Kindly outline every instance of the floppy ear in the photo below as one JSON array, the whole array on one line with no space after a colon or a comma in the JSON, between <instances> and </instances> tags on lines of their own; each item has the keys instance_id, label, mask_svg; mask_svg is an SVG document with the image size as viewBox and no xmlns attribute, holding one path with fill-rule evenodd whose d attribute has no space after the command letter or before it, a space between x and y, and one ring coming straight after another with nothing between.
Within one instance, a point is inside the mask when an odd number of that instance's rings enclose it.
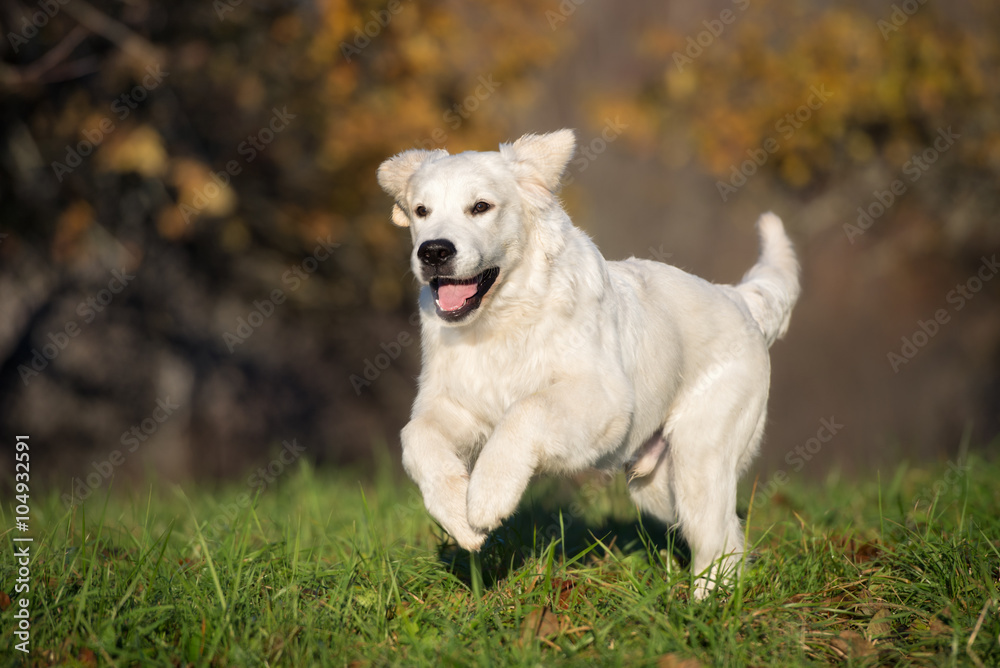
<instances>
[{"instance_id":1,"label":"floppy ear","mask_svg":"<svg viewBox=\"0 0 1000 668\"><path fill-rule=\"evenodd\" d=\"M521 178L534 181L553 193L558 189L560 180L565 169L575 150L575 135L571 129L563 129L554 132L540 135L534 134L526 134L511 144L500 144L500 154L513 163Z\"/></svg>"},{"instance_id":2,"label":"floppy ear","mask_svg":"<svg viewBox=\"0 0 1000 668\"><path fill-rule=\"evenodd\" d=\"M401 153L386 160L380 165L377 171L377 179L383 190L395 200L392 212L392 222L398 226L405 227L409 226L409 220L399 203L405 191L407 183L414 172L425 162L429 159L447 156L448 152L443 149L438 149L431 151L419 149L412 149Z\"/></svg>"}]
</instances>

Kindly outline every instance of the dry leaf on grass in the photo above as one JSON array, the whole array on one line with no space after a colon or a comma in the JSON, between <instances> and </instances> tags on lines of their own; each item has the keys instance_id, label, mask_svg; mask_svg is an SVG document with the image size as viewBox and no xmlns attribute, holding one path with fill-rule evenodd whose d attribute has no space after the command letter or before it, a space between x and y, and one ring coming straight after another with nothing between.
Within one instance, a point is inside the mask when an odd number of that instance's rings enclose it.
<instances>
[{"instance_id":1,"label":"dry leaf on grass","mask_svg":"<svg viewBox=\"0 0 1000 668\"><path fill-rule=\"evenodd\" d=\"M880 607L873 616L868 625L866 636L871 641L888 636L892 631L892 625L888 618L892 616L886 608Z\"/></svg>"},{"instance_id":2,"label":"dry leaf on grass","mask_svg":"<svg viewBox=\"0 0 1000 668\"><path fill-rule=\"evenodd\" d=\"M877 650L874 645L857 632L850 630L845 630L840 633L838 637L833 639L832 644L835 650L845 658L856 658L868 656L875 654Z\"/></svg>"},{"instance_id":3,"label":"dry leaf on grass","mask_svg":"<svg viewBox=\"0 0 1000 668\"><path fill-rule=\"evenodd\" d=\"M545 607L532 609L524 619L521 628L521 642L525 643L537 638L546 638L558 635L562 628L562 620L560 615Z\"/></svg>"},{"instance_id":4,"label":"dry leaf on grass","mask_svg":"<svg viewBox=\"0 0 1000 668\"><path fill-rule=\"evenodd\" d=\"M567 578L554 578L552 581L552 586L554 590L558 591L558 595L555 607L562 610L568 609L570 597L576 586L575 581Z\"/></svg>"},{"instance_id":5,"label":"dry leaf on grass","mask_svg":"<svg viewBox=\"0 0 1000 668\"><path fill-rule=\"evenodd\" d=\"M90 648L84 648L79 652L78 659L79 663L87 667L97 666L97 661L95 653Z\"/></svg>"},{"instance_id":6,"label":"dry leaf on grass","mask_svg":"<svg viewBox=\"0 0 1000 668\"><path fill-rule=\"evenodd\" d=\"M696 659L688 657L684 657L675 653L670 653L660 657L657 662L657 668L702 668L702 664Z\"/></svg>"},{"instance_id":7,"label":"dry leaf on grass","mask_svg":"<svg viewBox=\"0 0 1000 668\"><path fill-rule=\"evenodd\" d=\"M949 635L952 633L952 628L940 620L937 616L932 616L929 622L929 630L931 634L936 636Z\"/></svg>"}]
</instances>

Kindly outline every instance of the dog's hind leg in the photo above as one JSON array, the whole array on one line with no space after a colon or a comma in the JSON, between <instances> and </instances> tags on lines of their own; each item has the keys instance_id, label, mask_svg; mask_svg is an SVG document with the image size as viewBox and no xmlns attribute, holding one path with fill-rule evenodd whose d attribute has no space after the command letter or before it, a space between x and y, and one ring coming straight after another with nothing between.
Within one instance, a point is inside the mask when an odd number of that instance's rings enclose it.
<instances>
[{"instance_id":1,"label":"dog's hind leg","mask_svg":"<svg viewBox=\"0 0 1000 668\"><path fill-rule=\"evenodd\" d=\"M666 462L678 524L692 551L692 571L696 577L693 597L703 599L718 583L731 580L739 574L745 561L743 529L736 513L737 484L740 474L755 452L761 440L768 385L736 391L739 379L730 378L727 391L719 393L711 402L700 401L697 406L690 407L676 423L671 434L671 445Z\"/></svg>"}]
</instances>

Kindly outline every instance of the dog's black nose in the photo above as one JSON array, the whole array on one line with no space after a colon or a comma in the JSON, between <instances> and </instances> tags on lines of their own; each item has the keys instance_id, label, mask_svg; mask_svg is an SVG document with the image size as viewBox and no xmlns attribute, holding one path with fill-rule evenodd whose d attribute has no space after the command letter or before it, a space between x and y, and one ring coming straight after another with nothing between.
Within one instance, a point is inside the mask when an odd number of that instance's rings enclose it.
<instances>
[{"instance_id":1,"label":"dog's black nose","mask_svg":"<svg viewBox=\"0 0 1000 668\"><path fill-rule=\"evenodd\" d=\"M427 241L421 244L417 252L418 257L423 264L433 267L437 267L444 264L452 258L456 253L456 249L453 243L445 239L436 239Z\"/></svg>"}]
</instances>

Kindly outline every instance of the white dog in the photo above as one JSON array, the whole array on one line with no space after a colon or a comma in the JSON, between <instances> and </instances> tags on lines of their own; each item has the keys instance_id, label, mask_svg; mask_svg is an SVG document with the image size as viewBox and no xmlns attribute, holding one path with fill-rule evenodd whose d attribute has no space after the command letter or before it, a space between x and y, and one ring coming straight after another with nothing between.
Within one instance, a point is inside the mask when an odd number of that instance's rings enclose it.
<instances>
[{"instance_id":1,"label":"white dog","mask_svg":"<svg viewBox=\"0 0 1000 668\"><path fill-rule=\"evenodd\" d=\"M392 222L410 229L413 241L412 270L423 285L420 293L423 365L411 420L401 432L404 468L421 489L427 510L464 549L478 551L488 533L515 511L530 480L538 472L573 473L592 466L607 471L627 467L630 493L640 508L666 523L679 526L692 551L697 597L704 597L718 579L731 577L743 566L743 536L736 510L737 481L756 453L763 434L770 373L768 347L785 332L799 291L797 259L779 217L765 213L758 222L762 248L759 261L737 286L715 285L666 264L643 259L607 262L587 235L573 225L555 194L576 142L572 130L525 136L495 152L406 151L384 162L378 170L379 183L395 200Z\"/></svg>"}]
</instances>

